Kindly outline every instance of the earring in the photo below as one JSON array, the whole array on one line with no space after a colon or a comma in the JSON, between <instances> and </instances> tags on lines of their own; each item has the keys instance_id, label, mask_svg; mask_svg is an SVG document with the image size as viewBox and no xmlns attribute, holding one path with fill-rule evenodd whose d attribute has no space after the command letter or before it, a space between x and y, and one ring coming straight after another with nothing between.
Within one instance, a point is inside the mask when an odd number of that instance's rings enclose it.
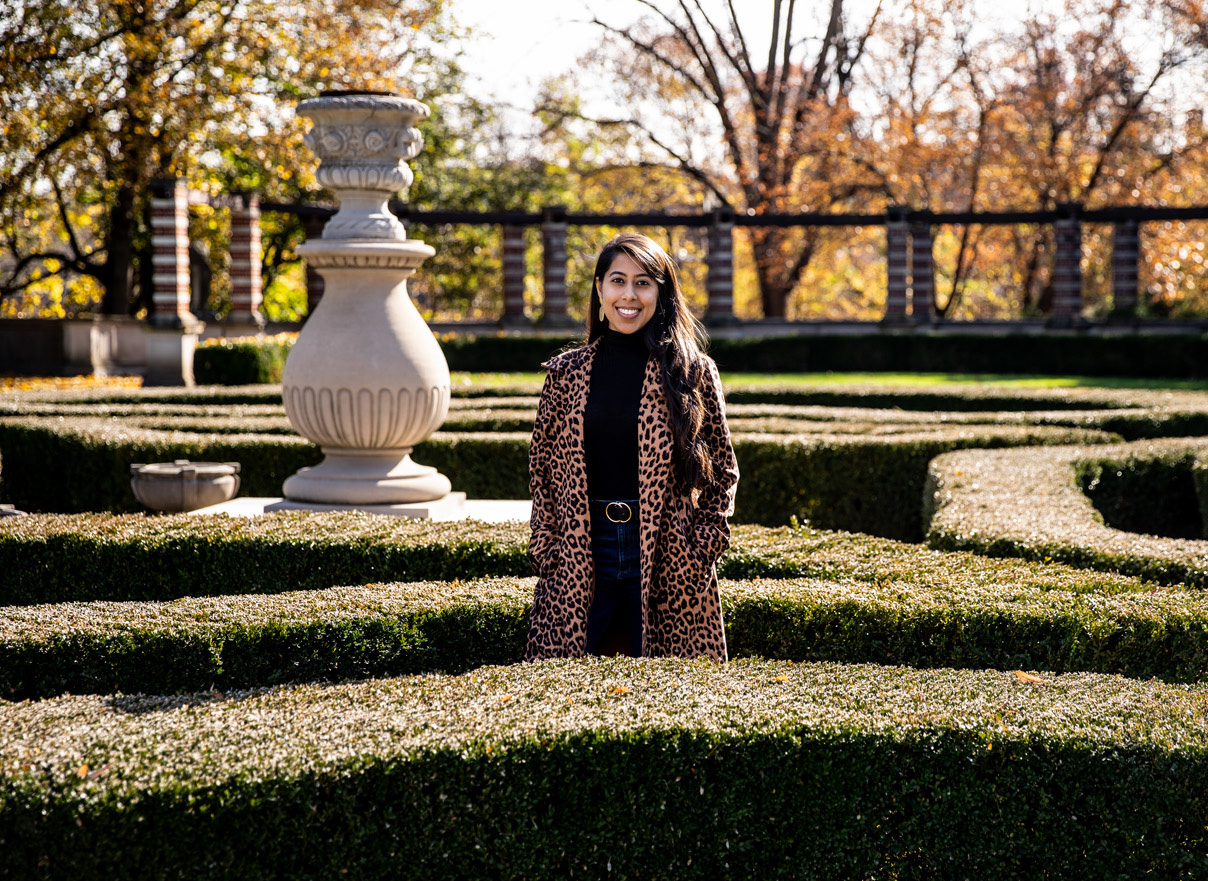
<instances>
[{"instance_id":1,"label":"earring","mask_svg":"<svg viewBox=\"0 0 1208 881\"><path fill-rule=\"evenodd\" d=\"M599 319L601 323L606 321L605 309L602 303L599 310Z\"/></svg>"}]
</instances>

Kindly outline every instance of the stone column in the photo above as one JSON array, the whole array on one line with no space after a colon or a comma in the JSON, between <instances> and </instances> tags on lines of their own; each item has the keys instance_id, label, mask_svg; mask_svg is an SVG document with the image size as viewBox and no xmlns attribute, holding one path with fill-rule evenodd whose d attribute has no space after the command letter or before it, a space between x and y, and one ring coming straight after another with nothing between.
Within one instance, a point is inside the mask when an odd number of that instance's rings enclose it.
<instances>
[{"instance_id":1,"label":"stone column","mask_svg":"<svg viewBox=\"0 0 1208 881\"><path fill-rule=\"evenodd\" d=\"M1141 255L1140 224L1135 218L1115 222L1113 227L1112 280L1113 300L1111 316L1115 320L1135 318L1139 291L1139 267Z\"/></svg>"},{"instance_id":2,"label":"stone column","mask_svg":"<svg viewBox=\"0 0 1208 881\"><path fill-rule=\"evenodd\" d=\"M184 180L160 179L152 182L151 214L153 257L152 321L158 325L178 325L192 315L190 308L191 291L190 285L188 217L188 189Z\"/></svg>"},{"instance_id":3,"label":"stone column","mask_svg":"<svg viewBox=\"0 0 1208 881\"><path fill-rule=\"evenodd\" d=\"M232 308L225 321L230 325L241 326L258 333L264 327L264 317L260 310L262 299L262 261L259 196L252 193L235 195L235 203L230 212L230 223L231 227L229 253L230 260Z\"/></svg>"},{"instance_id":4,"label":"stone column","mask_svg":"<svg viewBox=\"0 0 1208 881\"><path fill-rule=\"evenodd\" d=\"M1053 303L1049 324L1057 327L1070 326L1079 321L1082 307L1082 242L1081 205L1074 203L1062 203L1057 206L1059 217L1054 224L1056 247L1053 280Z\"/></svg>"},{"instance_id":5,"label":"stone column","mask_svg":"<svg viewBox=\"0 0 1208 881\"><path fill-rule=\"evenodd\" d=\"M547 329L561 329L574 327L575 323L567 313L566 267L567 262L566 243L566 208L561 206L552 206L544 209L541 229L543 248L543 307L540 325Z\"/></svg>"},{"instance_id":6,"label":"stone column","mask_svg":"<svg viewBox=\"0 0 1208 881\"><path fill-rule=\"evenodd\" d=\"M288 419L299 433L323 447L324 459L318 466L302 469L284 482L284 495L292 501L338 505L412 506L465 495L451 494L449 478L411 460L411 451L441 425L449 408L450 378L443 352L409 297L406 281L435 250L422 242L407 239L406 230L389 209L389 197L409 186L413 177L405 162L419 154L424 140L413 124L429 115L426 105L399 96L350 92L328 94L301 102L296 112L315 121L305 143L321 158L318 181L338 194L341 209L327 222L321 239L306 243L297 250L326 281L323 299L302 330L287 359L283 379L283 399Z\"/></svg>"},{"instance_id":7,"label":"stone column","mask_svg":"<svg viewBox=\"0 0 1208 881\"><path fill-rule=\"evenodd\" d=\"M501 326L505 328L529 328L531 324L524 311L524 302L526 271L525 259L526 255L524 226L507 224L502 226L503 313L501 319Z\"/></svg>"},{"instance_id":8,"label":"stone column","mask_svg":"<svg viewBox=\"0 0 1208 881\"><path fill-rule=\"evenodd\" d=\"M909 257L909 228L906 218L906 208L902 206L890 206L887 210L887 294L886 309L883 322L887 324L904 324L907 320Z\"/></svg>"},{"instance_id":9,"label":"stone column","mask_svg":"<svg viewBox=\"0 0 1208 881\"><path fill-rule=\"evenodd\" d=\"M927 221L917 221L910 224L911 311L913 320L918 324L931 324L935 319L935 291L932 225Z\"/></svg>"},{"instance_id":10,"label":"stone column","mask_svg":"<svg viewBox=\"0 0 1208 881\"><path fill-rule=\"evenodd\" d=\"M707 264L706 283L707 303L704 321L709 326L733 325L740 323L734 313L733 284L733 243L734 213L731 207L713 209L707 235Z\"/></svg>"},{"instance_id":11,"label":"stone column","mask_svg":"<svg viewBox=\"0 0 1208 881\"><path fill-rule=\"evenodd\" d=\"M160 179L152 183L151 213L152 235L152 312L145 327L146 361L145 383L149 385L193 385L193 354L203 325L190 311L191 292L190 282L188 222L188 189L184 180Z\"/></svg>"}]
</instances>

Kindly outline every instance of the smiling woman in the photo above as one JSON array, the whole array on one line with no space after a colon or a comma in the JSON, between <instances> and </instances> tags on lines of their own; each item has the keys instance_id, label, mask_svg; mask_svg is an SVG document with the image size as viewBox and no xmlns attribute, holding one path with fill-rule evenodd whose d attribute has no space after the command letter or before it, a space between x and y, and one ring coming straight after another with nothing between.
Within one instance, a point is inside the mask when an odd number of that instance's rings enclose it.
<instances>
[{"instance_id":1,"label":"smiling woman","mask_svg":"<svg viewBox=\"0 0 1208 881\"><path fill-rule=\"evenodd\" d=\"M599 313L600 319L621 334L632 334L644 328L654 314L657 303L658 291L656 281L642 267L626 254L618 253L603 277L596 276L594 280L595 290L601 302Z\"/></svg>"},{"instance_id":2,"label":"smiling woman","mask_svg":"<svg viewBox=\"0 0 1208 881\"><path fill-rule=\"evenodd\" d=\"M587 344L550 360L530 446L530 488L533 498L531 554L537 576L527 653L528 659L604 654L703 656L727 659L715 563L729 545L729 525L738 476L716 366L699 348L700 327L685 304L674 263L660 246L643 235L621 234L604 246L594 273Z\"/></svg>"}]
</instances>

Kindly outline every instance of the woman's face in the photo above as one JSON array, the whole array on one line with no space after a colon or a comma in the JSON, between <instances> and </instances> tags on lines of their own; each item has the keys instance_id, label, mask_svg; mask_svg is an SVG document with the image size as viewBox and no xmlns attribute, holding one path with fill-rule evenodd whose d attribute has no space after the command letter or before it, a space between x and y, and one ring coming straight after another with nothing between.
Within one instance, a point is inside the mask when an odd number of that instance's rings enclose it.
<instances>
[{"instance_id":1,"label":"woman's face","mask_svg":"<svg viewBox=\"0 0 1208 881\"><path fill-rule=\"evenodd\" d=\"M603 277L596 279L597 291L610 327L622 333L630 334L641 330L655 314L658 300L658 286L656 281L628 256L622 253L617 255Z\"/></svg>"}]
</instances>

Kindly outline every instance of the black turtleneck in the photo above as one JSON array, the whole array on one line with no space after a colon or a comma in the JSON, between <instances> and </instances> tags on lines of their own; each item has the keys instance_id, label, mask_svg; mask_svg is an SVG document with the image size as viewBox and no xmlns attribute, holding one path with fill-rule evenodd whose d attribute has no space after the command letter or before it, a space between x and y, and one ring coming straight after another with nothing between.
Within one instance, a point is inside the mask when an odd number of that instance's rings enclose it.
<instances>
[{"instance_id":1,"label":"black turtleneck","mask_svg":"<svg viewBox=\"0 0 1208 881\"><path fill-rule=\"evenodd\" d=\"M638 417L642 387L648 356L643 331L625 335L608 328L601 337L593 365L584 421L585 442L589 496L593 499L638 499Z\"/></svg>"}]
</instances>

